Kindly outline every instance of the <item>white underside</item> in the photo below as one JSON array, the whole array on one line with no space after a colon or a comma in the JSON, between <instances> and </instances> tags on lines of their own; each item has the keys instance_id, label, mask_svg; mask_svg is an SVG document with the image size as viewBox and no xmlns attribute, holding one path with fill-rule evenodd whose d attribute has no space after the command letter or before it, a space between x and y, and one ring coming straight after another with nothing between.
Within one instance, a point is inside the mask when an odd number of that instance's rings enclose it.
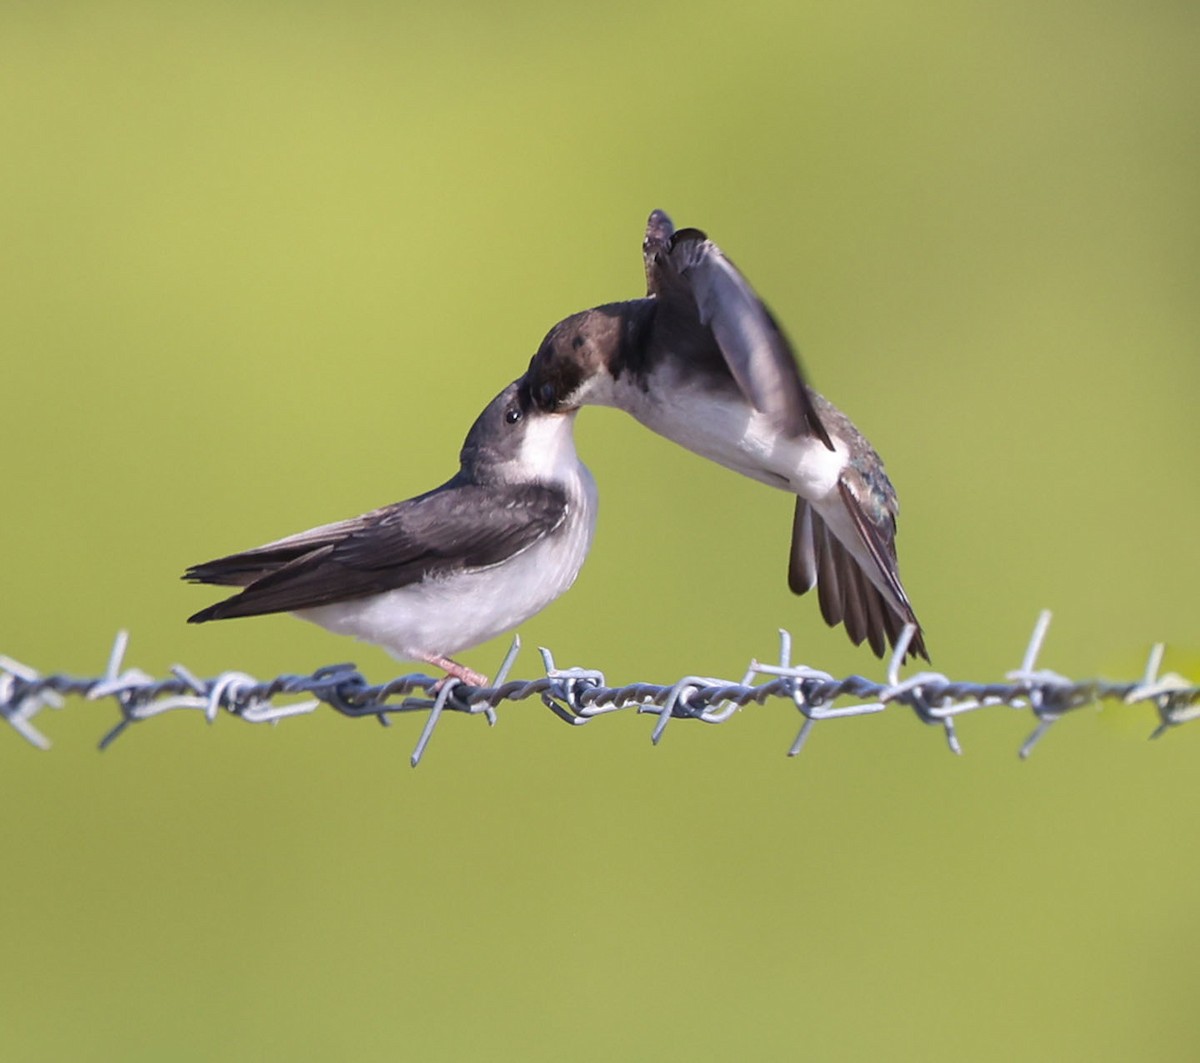
<instances>
[{"instance_id":1,"label":"white underside","mask_svg":"<svg viewBox=\"0 0 1200 1063\"><path fill-rule=\"evenodd\" d=\"M729 398L694 387L678 386L654 379L649 394L634 385L613 387L608 404L621 407L650 429L707 458L754 479L818 503L834 495L847 459L844 443L834 438L835 450L829 450L822 441L812 438L789 439L770 420L739 397Z\"/></svg>"},{"instance_id":2,"label":"white underside","mask_svg":"<svg viewBox=\"0 0 1200 1063\"><path fill-rule=\"evenodd\" d=\"M597 489L590 473L579 461L573 447L570 416L545 418L528 426L524 449L514 465L513 474L555 484L567 491L568 507L564 521L554 531L511 558L490 567L459 572L374 595L298 611L294 614L337 633L381 646L400 659L419 660L449 656L479 644L519 625L555 600L573 584L591 546L598 507Z\"/></svg>"},{"instance_id":3,"label":"white underside","mask_svg":"<svg viewBox=\"0 0 1200 1063\"><path fill-rule=\"evenodd\" d=\"M860 569L895 607L902 608L867 548L837 488L848 459L846 444L834 436L834 451L817 438L787 438L767 416L753 409L740 395L713 393L671 377L666 369L651 379L648 392L634 383L615 382L605 374L596 377L585 401L622 408L651 430L704 457L751 478L804 498L858 563Z\"/></svg>"}]
</instances>

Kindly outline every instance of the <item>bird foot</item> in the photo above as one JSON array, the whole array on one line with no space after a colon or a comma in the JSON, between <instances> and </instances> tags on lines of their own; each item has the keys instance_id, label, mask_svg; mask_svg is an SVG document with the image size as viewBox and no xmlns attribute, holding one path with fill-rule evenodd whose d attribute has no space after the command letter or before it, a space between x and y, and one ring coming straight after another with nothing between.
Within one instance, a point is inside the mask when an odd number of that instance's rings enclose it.
<instances>
[{"instance_id":1,"label":"bird foot","mask_svg":"<svg viewBox=\"0 0 1200 1063\"><path fill-rule=\"evenodd\" d=\"M437 694L449 678L455 678L468 685L480 688L485 688L489 686L489 678L466 667L445 656L430 655L423 658L426 662L443 669L447 672L447 678L438 681L432 689L432 693Z\"/></svg>"}]
</instances>

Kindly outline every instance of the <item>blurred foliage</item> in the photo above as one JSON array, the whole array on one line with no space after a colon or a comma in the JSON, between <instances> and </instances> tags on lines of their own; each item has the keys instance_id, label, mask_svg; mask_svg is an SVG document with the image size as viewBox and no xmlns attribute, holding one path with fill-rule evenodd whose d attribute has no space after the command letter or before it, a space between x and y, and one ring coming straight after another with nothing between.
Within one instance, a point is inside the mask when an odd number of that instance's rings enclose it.
<instances>
[{"instance_id":1,"label":"blurred foliage","mask_svg":"<svg viewBox=\"0 0 1200 1063\"><path fill-rule=\"evenodd\" d=\"M1071 675L1137 676L1151 641L1169 642L1168 669L1197 668L1197 471L1200 15L1186 4L517 4L393 5L50 3L0 9L0 327L7 445L0 650L48 670L97 671L118 625L133 630L130 664L276 674L350 658L381 679L402 665L286 617L190 628L181 621L210 595L177 582L184 565L422 491L446 478L474 413L525 365L547 327L574 310L641 291L641 225L653 206L709 231L750 276L797 341L816 386L849 411L885 456L902 498L900 560L938 669L981 680L1015 666L1038 609L1057 612L1043 663ZM0 838L8 863L0 1037L10 1059L646 1058L1195 1059L1200 1037L1188 994L1198 972L1196 726L1146 745L1153 717L1113 712L1063 722L1027 764L1014 757L1027 720L984 713L963 723L964 759L901 714L822 726L799 762L781 756L797 725L777 709L749 711L721 730L679 725L652 751L647 719L609 719L573 732L530 703L502 713L500 728L448 719L417 774L406 767L418 720L385 730L330 717L259 729L168 717L95 754L109 709L77 707L51 724L52 753L0 741L8 808ZM603 492L598 541L575 590L521 630L526 641L621 681L738 673L788 626L802 660L836 673L880 670L784 587L789 500L677 450L611 410L581 415L577 441ZM485 671L504 649L496 643L464 656Z\"/></svg>"}]
</instances>

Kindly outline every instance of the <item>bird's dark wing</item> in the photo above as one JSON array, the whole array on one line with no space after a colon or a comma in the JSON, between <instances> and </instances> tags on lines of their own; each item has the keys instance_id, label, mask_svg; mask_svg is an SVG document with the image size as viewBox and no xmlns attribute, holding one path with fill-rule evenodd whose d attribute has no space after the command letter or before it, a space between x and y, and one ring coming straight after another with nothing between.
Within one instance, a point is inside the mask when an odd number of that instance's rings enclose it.
<instances>
[{"instance_id":1,"label":"bird's dark wing","mask_svg":"<svg viewBox=\"0 0 1200 1063\"><path fill-rule=\"evenodd\" d=\"M192 622L297 610L395 589L431 576L498 564L520 553L558 527L568 512L565 492L547 485L490 485L451 483L426 495L335 524L323 526L256 549L194 566L183 577L194 582L245 586L243 591L188 618Z\"/></svg>"},{"instance_id":2,"label":"bird's dark wing","mask_svg":"<svg viewBox=\"0 0 1200 1063\"><path fill-rule=\"evenodd\" d=\"M669 219L658 210L650 216L643 246L649 292L659 300L661 315L694 319L711 333L737 385L754 408L772 418L778 428L792 439L807 434L820 439L830 450L834 448L805 383L791 345L769 311L744 276L704 233L692 228L671 232ZM677 325L672 331L683 332Z\"/></svg>"},{"instance_id":3,"label":"bird's dark wing","mask_svg":"<svg viewBox=\"0 0 1200 1063\"><path fill-rule=\"evenodd\" d=\"M788 577L791 591L802 595L816 586L822 615L830 627L844 623L847 633L856 646L867 640L875 654L882 658L889 644L894 647L906 623L918 627L905 655L928 659L923 634L897 573L894 521L884 528L869 520L845 483L839 483L842 500L879 574L892 593L885 595L863 570L854 554L836 537L817 511L804 498L797 498L792 535L792 546Z\"/></svg>"}]
</instances>

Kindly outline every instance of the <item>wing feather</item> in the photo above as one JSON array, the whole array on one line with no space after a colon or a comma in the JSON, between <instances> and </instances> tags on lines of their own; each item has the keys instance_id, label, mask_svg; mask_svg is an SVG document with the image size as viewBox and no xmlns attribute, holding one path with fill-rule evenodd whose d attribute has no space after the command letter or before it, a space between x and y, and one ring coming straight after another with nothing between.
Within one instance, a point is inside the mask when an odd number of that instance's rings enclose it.
<instances>
[{"instance_id":1,"label":"wing feather","mask_svg":"<svg viewBox=\"0 0 1200 1063\"><path fill-rule=\"evenodd\" d=\"M499 564L525 550L561 525L568 509L564 491L548 485L484 486L472 484L455 485L453 481L441 490L343 522L327 525L253 550L191 567L183 578L195 582L245 586L241 593L198 612L190 622L291 611L396 589L429 577Z\"/></svg>"},{"instance_id":2,"label":"wing feather","mask_svg":"<svg viewBox=\"0 0 1200 1063\"><path fill-rule=\"evenodd\" d=\"M665 237L670 221L658 211L651 215L644 244L648 289L668 312L693 318L711 333L735 382L754 408L771 417L781 431L793 438L808 434L820 439L831 451L834 447L804 380L791 344L745 277L703 232L689 227Z\"/></svg>"}]
</instances>

